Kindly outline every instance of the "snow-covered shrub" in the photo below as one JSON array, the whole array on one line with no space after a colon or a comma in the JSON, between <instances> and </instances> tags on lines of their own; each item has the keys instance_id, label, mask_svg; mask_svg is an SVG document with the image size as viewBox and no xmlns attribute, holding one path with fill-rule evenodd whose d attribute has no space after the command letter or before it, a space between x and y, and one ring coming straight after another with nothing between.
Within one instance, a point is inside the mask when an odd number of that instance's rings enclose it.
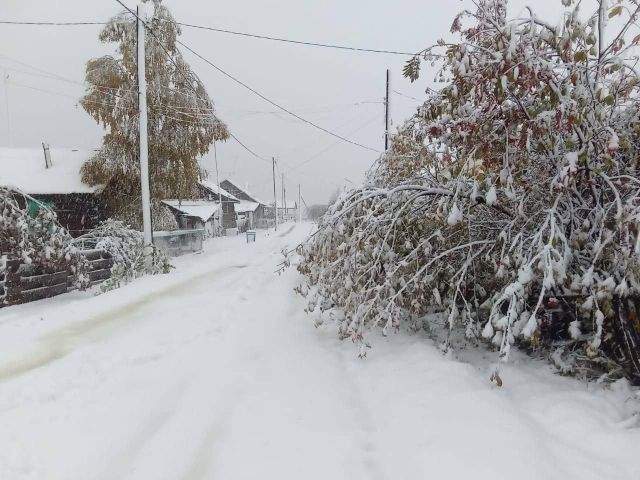
<instances>
[{"instance_id":1,"label":"snow-covered shrub","mask_svg":"<svg viewBox=\"0 0 640 480\"><path fill-rule=\"evenodd\" d=\"M130 228L120 221L109 219L88 233L73 240L76 244L98 249L106 252L112 256L114 262L111 272L111 277L101 284L100 288L103 292L111 290L144 275L152 275L164 273L168 273L172 267L168 258L165 253L159 250L155 246L145 247L142 233Z\"/></svg>"},{"instance_id":2,"label":"snow-covered shrub","mask_svg":"<svg viewBox=\"0 0 640 480\"><path fill-rule=\"evenodd\" d=\"M30 216L27 207L28 201L38 201L14 189L0 187L0 256L6 257L2 265L6 265L6 259L17 259L24 265L33 270L38 270L43 273L59 271L69 269L74 275L74 282L77 288L85 288L89 282L87 275L87 261L73 245L69 234L57 221L56 213L41 203L36 216ZM4 301L8 302L9 298L5 296Z\"/></svg>"},{"instance_id":3,"label":"snow-covered shrub","mask_svg":"<svg viewBox=\"0 0 640 480\"><path fill-rule=\"evenodd\" d=\"M638 174L639 98L640 82L630 53L640 37L629 38L634 21L635 2L623 1L609 9L603 0L592 15L581 15L575 2L564 0L563 20L558 27L543 22L529 9L526 18L506 19L506 0L479 0L475 12L463 11L455 20L451 30L461 38L456 43L439 42L407 63L405 75L417 80L421 61L442 65L435 77L444 85L439 91L427 91L427 100L394 138L391 149L379 160L366 185L341 198L325 216L320 231L306 246L300 270L307 275L315 296L309 301L324 308L339 307L345 314L339 322L339 335L363 344L366 332L379 326L384 334L404 325L419 329L424 319L445 319L449 330L460 329L470 338L483 338L497 349L505 361L516 341L536 348L540 346L565 347L556 357L580 368L618 364L629 379L640 383L640 178ZM617 17L618 30L606 32L607 18Z\"/></svg>"}]
</instances>

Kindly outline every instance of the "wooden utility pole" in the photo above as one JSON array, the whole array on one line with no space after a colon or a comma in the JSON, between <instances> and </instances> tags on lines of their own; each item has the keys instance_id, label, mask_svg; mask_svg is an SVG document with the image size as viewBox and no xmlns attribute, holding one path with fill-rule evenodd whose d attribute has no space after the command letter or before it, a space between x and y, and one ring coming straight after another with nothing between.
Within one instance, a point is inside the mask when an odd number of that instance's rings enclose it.
<instances>
[{"instance_id":1,"label":"wooden utility pole","mask_svg":"<svg viewBox=\"0 0 640 480\"><path fill-rule=\"evenodd\" d=\"M298 222L301 223L302 219L302 214L301 195L301 186L299 183L298 188L298 206L297 204L298 210Z\"/></svg>"},{"instance_id":2,"label":"wooden utility pole","mask_svg":"<svg viewBox=\"0 0 640 480\"><path fill-rule=\"evenodd\" d=\"M145 52L145 29L146 11L143 5L137 6L137 64L138 86L139 114L139 151L140 173L142 206L144 242L146 246L152 245L152 234L149 178L148 144L147 109L146 89Z\"/></svg>"},{"instance_id":3,"label":"wooden utility pole","mask_svg":"<svg viewBox=\"0 0 640 480\"><path fill-rule=\"evenodd\" d=\"M276 189L275 165L275 159L276 158L272 157L272 162L273 182L274 204L274 212L275 226L275 230L277 230L278 224L277 198Z\"/></svg>"},{"instance_id":4,"label":"wooden utility pole","mask_svg":"<svg viewBox=\"0 0 640 480\"><path fill-rule=\"evenodd\" d=\"M224 214L222 204L220 184L219 177L219 171L217 155L216 141L214 140L213 144L214 148L214 154L216 173L216 180L218 191L219 214L220 224L220 234L222 235L224 228L223 216Z\"/></svg>"},{"instance_id":5,"label":"wooden utility pole","mask_svg":"<svg viewBox=\"0 0 640 480\"><path fill-rule=\"evenodd\" d=\"M10 148L12 146L11 133L11 127L9 101L9 75L5 69L2 77L4 77L5 95L5 107L7 119L7 144Z\"/></svg>"},{"instance_id":6,"label":"wooden utility pole","mask_svg":"<svg viewBox=\"0 0 640 480\"><path fill-rule=\"evenodd\" d=\"M283 220L285 220L288 213L288 210L286 202L286 191L284 173L282 173L282 200L284 212Z\"/></svg>"},{"instance_id":7,"label":"wooden utility pole","mask_svg":"<svg viewBox=\"0 0 640 480\"><path fill-rule=\"evenodd\" d=\"M386 71L386 82L385 107L385 141L384 145L385 151L388 149L389 137L390 112L390 72L388 68Z\"/></svg>"}]
</instances>

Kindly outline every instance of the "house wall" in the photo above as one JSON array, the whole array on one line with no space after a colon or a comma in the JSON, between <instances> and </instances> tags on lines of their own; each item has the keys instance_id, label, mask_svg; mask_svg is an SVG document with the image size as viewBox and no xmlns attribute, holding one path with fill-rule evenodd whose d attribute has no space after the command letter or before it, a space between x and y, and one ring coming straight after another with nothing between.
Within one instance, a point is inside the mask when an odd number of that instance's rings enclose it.
<instances>
[{"instance_id":1,"label":"house wall","mask_svg":"<svg viewBox=\"0 0 640 480\"><path fill-rule=\"evenodd\" d=\"M253 212L253 221L257 221L261 219L265 216L265 206L249 195L241 189L229 181L225 180L219 184L225 190L241 200L259 203L259 207Z\"/></svg>"},{"instance_id":2,"label":"house wall","mask_svg":"<svg viewBox=\"0 0 640 480\"><path fill-rule=\"evenodd\" d=\"M222 206L223 214L222 225L226 230L227 228L232 229L237 228L236 211L235 213L234 201L222 194ZM201 197L210 201L219 201L219 195L210 191L201 185L199 185L199 192Z\"/></svg>"},{"instance_id":3,"label":"house wall","mask_svg":"<svg viewBox=\"0 0 640 480\"><path fill-rule=\"evenodd\" d=\"M106 217L104 205L100 198L92 194L74 194L40 195L31 195L36 199L51 207L56 214L59 222L74 237L80 236L96 226L107 218Z\"/></svg>"},{"instance_id":4,"label":"house wall","mask_svg":"<svg viewBox=\"0 0 640 480\"><path fill-rule=\"evenodd\" d=\"M222 203L223 217L223 228L237 228L237 222L235 208L233 202L225 202L224 199Z\"/></svg>"}]
</instances>

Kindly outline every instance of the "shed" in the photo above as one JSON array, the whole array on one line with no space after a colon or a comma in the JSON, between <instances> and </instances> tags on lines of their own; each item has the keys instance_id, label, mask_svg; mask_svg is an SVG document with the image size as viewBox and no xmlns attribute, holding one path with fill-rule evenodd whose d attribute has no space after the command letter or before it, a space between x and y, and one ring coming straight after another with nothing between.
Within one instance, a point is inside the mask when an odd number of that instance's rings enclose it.
<instances>
[{"instance_id":1,"label":"shed","mask_svg":"<svg viewBox=\"0 0 640 480\"><path fill-rule=\"evenodd\" d=\"M218 234L221 228L220 221L220 203L206 200L184 200L170 199L162 201L172 212L175 216L180 229L203 229L206 236L213 236Z\"/></svg>"}]
</instances>

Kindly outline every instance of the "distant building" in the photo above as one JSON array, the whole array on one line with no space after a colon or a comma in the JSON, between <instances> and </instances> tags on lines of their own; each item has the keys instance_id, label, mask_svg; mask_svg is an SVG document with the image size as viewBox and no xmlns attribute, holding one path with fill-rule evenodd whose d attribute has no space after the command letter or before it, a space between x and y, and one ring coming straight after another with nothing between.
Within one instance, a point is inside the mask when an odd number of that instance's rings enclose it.
<instances>
[{"instance_id":1,"label":"distant building","mask_svg":"<svg viewBox=\"0 0 640 480\"><path fill-rule=\"evenodd\" d=\"M235 209L238 216L238 221L244 229L262 228L266 228L273 223L268 221L266 213L267 204L261 201L254 195L248 192L248 188L241 188L227 179L219 184L223 189L229 192L239 199L239 203L235 205Z\"/></svg>"},{"instance_id":2,"label":"distant building","mask_svg":"<svg viewBox=\"0 0 640 480\"><path fill-rule=\"evenodd\" d=\"M298 206L297 202L293 201L287 201L285 206L279 201L277 205L278 215L278 221L280 222L285 221L298 220ZM273 215L274 205L272 202L269 206L270 216Z\"/></svg>"},{"instance_id":3,"label":"distant building","mask_svg":"<svg viewBox=\"0 0 640 480\"><path fill-rule=\"evenodd\" d=\"M172 199L170 200L163 200L162 203L168 207L175 216L180 229L190 230L193 229L204 229L206 238L220 235L222 229L220 211L221 204L215 201L201 200L182 200Z\"/></svg>"},{"instance_id":4,"label":"distant building","mask_svg":"<svg viewBox=\"0 0 640 480\"><path fill-rule=\"evenodd\" d=\"M217 185L213 182L208 180L202 180L199 184L201 199L221 203L222 207L222 227L224 230L231 229L229 230L238 229L235 207L236 204L240 203L240 200L232 194Z\"/></svg>"},{"instance_id":5,"label":"distant building","mask_svg":"<svg viewBox=\"0 0 640 480\"><path fill-rule=\"evenodd\" d=\"M73 236L79 236L105 219L104 206L100 199L101 186L89 186L81 181L80 168L93 154L94 150L84 149L51 148L44 146L40 148L0 148L0 184L32 196L36 201L29 200L26 206L34 215L40 207L39 202L51 208L57 215L59 223Z\"/></svg>"}]
</instances>

